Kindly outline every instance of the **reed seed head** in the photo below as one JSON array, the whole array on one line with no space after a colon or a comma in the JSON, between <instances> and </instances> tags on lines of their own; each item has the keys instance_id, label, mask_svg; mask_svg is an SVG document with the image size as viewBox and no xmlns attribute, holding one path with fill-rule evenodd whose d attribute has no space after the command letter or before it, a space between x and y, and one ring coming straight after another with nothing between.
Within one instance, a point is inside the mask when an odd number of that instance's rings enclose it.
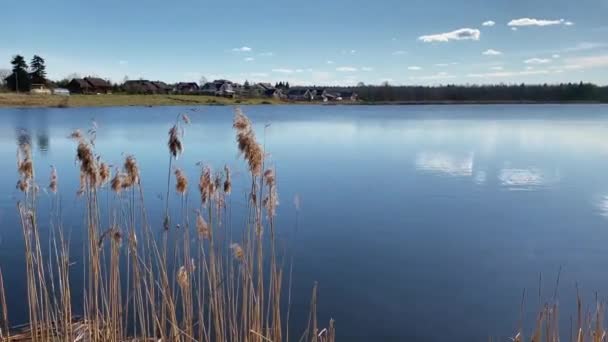
<instances>
[{"instance_id":1,"label":"reed seed head","mask_svg":"<svg viewBox=\"0 0 608 342\"><path fill-rule=\"evenodd\" d=\"M188 272L185 266L181 266L178 271L177 277L177 281L179 285L182 289L187 287L189 282L188 279Z\"/></svg>"},{"instance_id":2,"label":"reed seed head","mask_svg":"<svg viewBox=\"0 0 608 342\"><path fill-rule=\"evenodd\" d=\"M120 172L116 172L115 176L112 179L110 183L111 188L116 194L120 193L123 188L123 184L125 180L127 177L124 173Z\"/></svg>"},{"instance_id":3,"label":"reed seed head","mask_svg":"<svg viewBox=\"0 0 608 342\"><path fill-rule=\"evenodd\" d=\"M191 122L191 121L188 115L186 114L181 114L182 121L186 124L190 124Z\"/></svg>"},{"instance_id":4,"label":"reed seed head","mask_svg":"<svg viewBox=\"0 0 608 342\"><path fill-rule=\"evenodd\" d=\"M199 190L201 197L201 201L204 206L211 200L215 193L216 185L212 179L212 175L211 170L208 166L204 166L201 172L201 175L199 181Z\"/></svg>"},{"instance_id":5,"label":"reed seed head","mask_svg":"<svg viewBox=\"0 0 608 342\"><path fill-rule=\"evenodd\" d=\"M168 145L170 152L170 153L173 157L177 159L179 155L183 153L183 146L181 140L181 133L177 124L173 126L172 126L170 130L169 131L169 136Z\"/></svg>"},{"instance_id":6,"label":"reed seed head","mask_svg":"<svg viewBox=\"0 0 608 342\"><path fill-rule=\"evenodd\" d=\"M187 178L182 170L178 168L174 172L176 179L176 190L179 194L183 195L187 192L188 182Z\"/></svg>"},{"instance_id":7,"label":"reed seed head","mask_svg":"<svg viewBox=\"0 0 608 342\"><path fill-rule=\"evenodd\" d=\"M233 254L233 257L239 261L242 261L244 258L244 252L242 248L239 244L235 243L232 243L230 246L231 249Z\"/></svg>"},{"instance_id":8,"label":"reed seed head","mask_svg":"<svg viewBox=\"0 0 608 342\"><path fill-rule=\"evenodd\" d=\"M99 165L99 185L102 186L104 185L110 180L111 176L111 172L110 167L107 163L103 162L102 161Z\"/></svg>"},{"instance_id":9,"label":"reed seed head","mask_svg":"<svg viewBox=\"0 0 608 342\"><path fill-rule=\"evenodd\" d=\"M261 146L257 143L254 132L252 128L250 120L245 116L240 108L235 108L235 117L233 122L233 126L237 132L237 140L239 151L243 155L245 160L248 162L249 168L253 175L260 175L263 158L263 152Z\"/></svg>"},{"instance_id":10,"label":"reed seed head","mask_svg":"<svg viewBox=\"0 0 608 342\"><path fill-rule=\"evenodd\" d=\"M203 217L199 212L197 216L196 225L199 236L201 238L205 239L210 240L211 236L211 232L210 228L208 224Z\"/></svg>"}]
</instances>

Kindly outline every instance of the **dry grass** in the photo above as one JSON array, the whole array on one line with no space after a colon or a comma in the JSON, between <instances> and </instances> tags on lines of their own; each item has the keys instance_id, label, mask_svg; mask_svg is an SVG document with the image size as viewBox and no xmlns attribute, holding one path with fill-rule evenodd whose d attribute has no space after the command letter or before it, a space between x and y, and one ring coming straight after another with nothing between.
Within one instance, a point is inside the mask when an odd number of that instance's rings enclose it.
<instances>
[{"instance_id":1,"label":"dry grass","mask_svg":"<svg viewBox=\"0 0 608 342\"><path fill-rule=\"evenodd\" d=\"M0 107L89 107L112 106L169 106L192 105L226 105L245 104L249 105L264 104L282 104L286 102L270 98L264 99L234 99L200 95L131 95L125 94L91 95L82 95L74 94L67 97L63 96L8 93L0 93Z\"/></svg>"},{"instance_id":2,"label":"dry grass","mask_svg":"<svg viewBox=\"0 0 608 342\"><path fill-rule=\"evenodd\" d=\"M291 304L291 266L289 273L289 298L283 294L283 265L286 257L277 252L274 218L278 203L275 174L272 168L265 168L264 151L257 141L250 120L238 109L234 122L238 142L249 170L248 216L245 227L237 231L225 224L228 220L231 174L227 167L217 172L202 164L197 199L190 203L188 178L176 159L183 151L183 132L190 119L179 114L169 135L168 150L169 157L165 219L150 220L146 211L140 172L135 156L127 155L121 168L117 168L112 178L109 167L95 151L95 126L84 135L80 130L73 133L80 172L80 196L85 205L85 259L75 267L70 257L69 243L63 228L59 200L61 192L57 170L53 167L50 172L48 193L51 199L50 239L48 250L40 238L37 207L40 190L36 180L30 146L25 142L18 148L17 167L22 196L17 205L25 243L27 302L29 322L22 328L10 328L2 275L0 271L0 341L28 341L37 342L60 341L252 341L289 341L289 311ZM320 329L316 318L317 284L313 287L309 322L298 341L330 342L335 340L333 319L326 329ZM84 311L76 313L73 309L73 268L81 267ZM179 212L170 219L169 200L179 201ZM263 234L267 226L271 234ZM191 238L190 229L197 229ZM173 182L175 192L169 192Z\"/></svg>"}]
</instances>

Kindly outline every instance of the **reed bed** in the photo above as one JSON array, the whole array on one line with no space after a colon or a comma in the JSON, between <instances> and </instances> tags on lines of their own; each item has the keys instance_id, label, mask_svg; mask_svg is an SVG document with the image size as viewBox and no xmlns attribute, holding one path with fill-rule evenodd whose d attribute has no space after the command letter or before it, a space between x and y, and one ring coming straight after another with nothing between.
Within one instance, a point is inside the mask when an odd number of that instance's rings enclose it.
<instances>
[{"instance_id":1,"label":"reed bed","mask_svg":"<svg viewBox=\"0 0 608 342\"><path fill-rule=\"evenodd\" d=\"M78 129L68 136L74 140L80 187L77 193L84 204L83 222L86 239L83 248L83 261L76 263L71 259L69 234L63 228L60 196L61 184L56 168L52 166L47 184L42 185L34 173L34 162L28 139L22 139L17 154L18 188L22 194L17 206L24 239L28 317L28 323L21 327L11 327L1 271L0 276L0 341L54 341L237 341L268 342L289 341L289 314L291 307L291 275L294 261L277 249L275 215L279 203L275 170L268 165L264 148L257 140L251 121L237 107L233 123L238 148L248 169L247 219L244 227L234 229L226 223L229 219L232 176L228 166L216 171L201 162L198 182L191 182L180 164L179 156L184 152L184 132L191 120L187 115L179 114L168 133L168 172L164 214L154 218L146 211L142 179L136 157L127 154L120 166L109 166L95 150L96 125L84 133ZM326 328L321 328L317 319L317 284L313 285L311 298L309 322L293 341L330 342L335 340L334 323L331 319ZM49 241L42 241L38 210L39 194L43 191L49 194L51 202ZM289 283L284 285L284 267L289 264ZM82 293L82 298L74 298L73 293ZM75 291L74 284L82 287Z\"/></svg>"}]
</instances>

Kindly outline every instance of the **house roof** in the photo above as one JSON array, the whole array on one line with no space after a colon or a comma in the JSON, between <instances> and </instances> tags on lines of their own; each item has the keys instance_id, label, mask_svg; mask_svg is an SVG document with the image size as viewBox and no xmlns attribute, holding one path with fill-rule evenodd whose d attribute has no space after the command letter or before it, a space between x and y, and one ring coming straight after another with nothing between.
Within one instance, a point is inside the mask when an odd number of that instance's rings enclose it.
<instances>
[{"instance_id":1,"label":"house roof","mask_svg":"<svg viewBox=\"0 0 608 342\"><path fill-rule=\"evenodd\" d=\"M153 85L160 89L164 89L164 90L172 88L169 85L164 82L160 81L154 81L150 83L154 84Z\"/></svg>"},{"instance_id":2,"label":"house roof","mask_svg":"<svg viewBox=\"0 0 608 342\"><path fill-rule=\"evenodd\" d=\"M258 87L259 86L265 90L273 90L276 88L269 83L258 83Z\"/></svg>"},{"instance_id":3,"label":"house roof","mask_svg":"<svg viewBox=\"0 0 608 342\"><path fill-rule=\"evenodd\" d=\"M81 78L75 78L69 83L75 83L81 88L90 88L91 86L88 82Z\"/></svg>"},{"instance_id":4,"label":"house roof","mask_svg":"<svg viewBox=\"0 0 608 342\"><path fill-rule=\"evenodd\" d=\"M86 80L91 86L96 87L102 87L100 88L107 87L111 87L112 85L107 81L100 78L92 77L85 77L84 80Z\"/></svg>"}]
</instances>

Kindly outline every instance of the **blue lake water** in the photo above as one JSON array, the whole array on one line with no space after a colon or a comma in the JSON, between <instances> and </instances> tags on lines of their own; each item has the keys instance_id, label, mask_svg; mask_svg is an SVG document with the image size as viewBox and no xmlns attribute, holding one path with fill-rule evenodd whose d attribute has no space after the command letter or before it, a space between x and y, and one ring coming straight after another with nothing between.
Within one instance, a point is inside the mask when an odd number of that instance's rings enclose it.
<instances>
[{"instance_id":1,"label":"blue lake water","mask_svg":"<svg viewBox=\"0 0 608 342\"><path fill-rule=\"evenodd\" d=\"M552 298L559 268L563 268L558 291L564 333L568 333L570 316L574 314L576 282L587 304L592 306L596 290L600 296L608 292L608 105L524 105L460 106L244 106L244 112L254 121L259 139L264 141L277 170L280 201L277 220L280 234L290 235L295 225L294 195L302 198L298 237L292 250L295 256L294 284L296 321L304 322L313 281L319 281L319 316L323 324L333 316L339 341L486 340L490 336L505 338L516 332L522 292L526 288L525 309L528 327L533 323L540 285L542 302ZM244 207L246 198L246 167L238 156L232 124L233 110L229 107L155 107L124 107L120 108L0 109L0 260L9 299L9 316L15 324L27 319L22 232L17 222L15 157L18 133L24 130L31 134L38 179L47 179L51 164L57 167L66 228L75 230L82 226L82 200L77 198L78 178L74 142L66 138L74 128L88 128L93 118L98 125L96 150L110 163L121 164L124 154L134 154L139 162L150 213L163 212L158 195L165 192L168 157L166 146L167 131L178 113L186 111L192 120L184 138L185 152L178 162L195 183L199 173L198 160L219 169L228 163L235 171L234 208ZM42 195L41 221L48 204ZM72 239L76 242L83 232L73 231Z\"/></svg>"}]
</instances>

